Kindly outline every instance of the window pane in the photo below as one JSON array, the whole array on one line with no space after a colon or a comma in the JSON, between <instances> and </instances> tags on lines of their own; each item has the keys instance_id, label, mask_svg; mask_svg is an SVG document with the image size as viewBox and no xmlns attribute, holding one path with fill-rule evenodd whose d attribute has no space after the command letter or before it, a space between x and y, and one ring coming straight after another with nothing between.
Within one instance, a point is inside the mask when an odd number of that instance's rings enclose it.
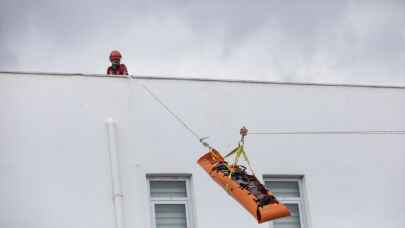
<instances>
[{"instance_id":1,"label":"window pane","mask_svg":"<svg viewBox=\"0 0 405 228\"><path fill-rule=\"evenodd\" d=\"M151 197L187 197L186 185L185 181L151 181L150 184Z\"/></svg>"},{"instance_id":2,"label":"window pane","mask_svg":"<svg viewBox=\"0 0 405 228\"><path fill-rule=\"evenodd\" d=\"M186 214L185 205L183 204L155 204L155 214L156 228L187 228Z\"/></svg>"},{"instance_id":3,"label":"window pane","mask_svg":"<svg viewBox=\"0 0 405 228\"><path fill-rule=\"evenodd\" d=\"M300 197L298 182L294 181L265 181L265 185L270 189L270 191L274 193L276 197Z\"/></svg>"},{"instance_id":4,"label":"window pane","mask_svg":"<svg viewBox=\"0 0 405 228\"><path fill-rule=\"evenodd\" d=\"M301 227L300 222L299 208L297 204L286 204L286 205L290 211L291 215L291 216L280 219L274 220L273 225L274 223L274 228L299 228Z\"/></svg>"}]
</instances>

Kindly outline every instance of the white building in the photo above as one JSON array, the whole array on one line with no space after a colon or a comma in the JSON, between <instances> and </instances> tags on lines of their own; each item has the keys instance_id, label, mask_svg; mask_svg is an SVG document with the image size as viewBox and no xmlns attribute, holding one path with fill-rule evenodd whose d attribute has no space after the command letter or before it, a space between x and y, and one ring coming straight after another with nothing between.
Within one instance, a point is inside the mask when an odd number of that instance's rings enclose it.
<instances>
[{"instance_id":1,"label":"white building","mask_svg":"<svg viewBox=\"0 0 405 228\"><path fill-rule=\"evenodd\" d=\"M135 228L182 228L245 227L360 228L405 228L405 135L398 133L370 134L375 131L405 131L405 87L390 87L270 82L251 82L216 80L155 78L141 77L131 80L127 78L83 75L1 72L0 77L0 228L112 228L116 227ZM290 205L295 217L273 223L258 224L237 202L232 199L196 164L196 160L207 151L196 138L148 93L144 84L201 137L209 136L208 142L224 154L236 146L239 139L239 127L246 126L252 131L348 131L354 134L251 134L246 137L246 147L257 176L265 181L281 200Z\"/></svg>"}]
</instances>

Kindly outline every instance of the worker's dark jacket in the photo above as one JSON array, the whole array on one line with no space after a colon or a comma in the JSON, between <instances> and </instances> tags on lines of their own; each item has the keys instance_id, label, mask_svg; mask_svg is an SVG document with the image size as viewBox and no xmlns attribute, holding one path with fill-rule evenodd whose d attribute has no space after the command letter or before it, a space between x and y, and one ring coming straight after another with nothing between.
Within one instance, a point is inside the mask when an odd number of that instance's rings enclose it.
<instances>
[{"instance_id":1,"label":"worker's dark jacket","mask_svg":"<svg viewBox=\"0 0 405 228\"><path fill-rule=\"evenodd\" d=\"M112 66L108 67L107 72L108 75L128 75L128 72L126 66L123 64L119 64L115 70L113 70Z\"/></svg>"}]
</instances>

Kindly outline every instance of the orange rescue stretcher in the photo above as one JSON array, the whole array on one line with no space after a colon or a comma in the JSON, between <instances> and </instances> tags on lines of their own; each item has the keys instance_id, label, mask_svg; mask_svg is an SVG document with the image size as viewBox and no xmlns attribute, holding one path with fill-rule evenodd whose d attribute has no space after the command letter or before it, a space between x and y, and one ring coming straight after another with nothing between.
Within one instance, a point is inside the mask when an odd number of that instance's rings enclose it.
<instances>
[{"instance_id":1,"label":"orange rescue stretcher","mask_svg":"<svg viewBox=\"0 0 405 228\"><path fill-rule=\"evenodd\" d=\"M236 152L235 161L232 165L228 164L219 152L214 149L210 148L209 152L199 158L197 162L211 177L216 182L256 218L258 223L261 223L291 215L288 208L277 200L272 192L271 192L257 179L252 170L252 176L245 171L246 167L237 164L239 156L243 155L248 163L247 157L243 149L243 144L241 144L229 154L224 157L226 157Z\"/></svg>"}]
</instances>

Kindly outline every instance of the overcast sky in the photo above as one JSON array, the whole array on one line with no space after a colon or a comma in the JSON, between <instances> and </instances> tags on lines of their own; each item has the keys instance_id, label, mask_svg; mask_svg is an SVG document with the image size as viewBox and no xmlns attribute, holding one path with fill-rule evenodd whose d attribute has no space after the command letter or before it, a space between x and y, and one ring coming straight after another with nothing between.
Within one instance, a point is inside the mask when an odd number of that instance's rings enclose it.
<instances>
[{"instance_id":1,"label":"overcast sky","mask_svg":"<svg viewBox=\"0 0 405 228\"><path fill-rule=\"evenodd\" d=\"M405 0L352 1L298 0L229 1L209 0L177 0L157 1L148 0L92 1L67 0L63 1L51 0L0 0L0 70L96 73L104 73L107 66L109 52L113 49L118 49L124 54L123 62L128 66L130 73L137 75L165 75L191 77L227 78L257 80L270 80L345 83L405 85Z\"/></svg>"}]
</instances>

